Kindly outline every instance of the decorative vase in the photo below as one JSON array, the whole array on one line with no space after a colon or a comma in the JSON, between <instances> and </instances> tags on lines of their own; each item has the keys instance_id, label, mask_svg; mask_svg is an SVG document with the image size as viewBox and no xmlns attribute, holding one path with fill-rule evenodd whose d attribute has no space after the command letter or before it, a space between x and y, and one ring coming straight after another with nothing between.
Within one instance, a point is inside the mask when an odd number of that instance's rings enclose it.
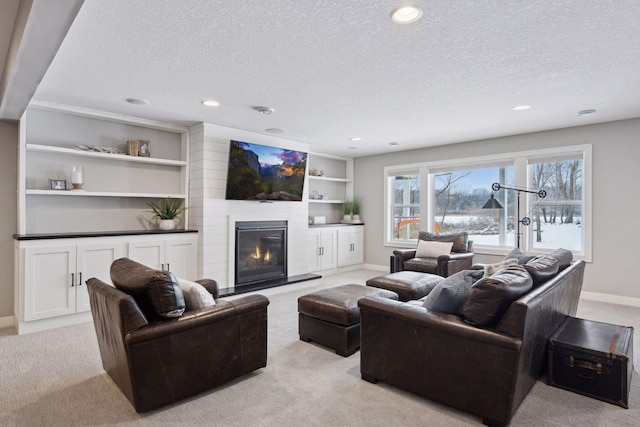
<instances>
[{"instance_id":1,"label":"decorative vase","mask_svg":"<svg viewBox=\"0 0 640 427\"><path fill-rule=\"evenodd\" d=\"M174 230L175 228L175 220L173 219L161 219L159 222L159 228L162 230Z\"/></svg>"},{"instance_id":2,"label":"decorative vase","mask_svg":"<svg viewBox=\"0 0 640 427\"><path fill-rule=\"evenodd\" d=\"M84 168L81 166L75 166L75 164L72 168L71 177L72 190L80 191L84 191Z\"/></svg>"},{"instance_id":3,"label":"decorative vase","mask_svg":"<svg viewBox=\"0 0 640 427\"><path fill-rule=\"evenodd\" d=\"M352 216L348 214L346 214L343 216L343 220L346 221L350 221L352 218Z\"/></svg>"},{"instance_id":4,"label":"decorative vase","mask_svg":"<svg viewBox=\"0 0 640 427\"><path fill-rule=\"evenodd\" d=\"M353 221L360 221L360 215L358 214L353 214L352 217Z\"/></svg>"}]
</instances>

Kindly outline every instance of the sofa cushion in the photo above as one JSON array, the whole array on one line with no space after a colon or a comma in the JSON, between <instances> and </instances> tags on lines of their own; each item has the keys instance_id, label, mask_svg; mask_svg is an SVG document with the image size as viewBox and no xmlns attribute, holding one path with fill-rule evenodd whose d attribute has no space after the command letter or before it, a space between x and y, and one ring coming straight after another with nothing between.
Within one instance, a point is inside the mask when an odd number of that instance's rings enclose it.
<instances>
[{"instance_id":1,"label":"sofa cushion","mask_svg":"<svg viewBox=\"0 0 640 427\"><path fill-rule=\"evenodd\" d=\"M150 318L172 318L179 317L185 312L185 302L183 293L174 275L170 272L153 269L127 258L121 258L112 262L110 273L112 281L115 287L131 295L136 301L146 316Z\"/></svg>"},{"instance_id":2,"label":"sofa cushion","mask_svg":"<svg viewBox=\"0 0 640 427\"><path fill-rule=\"evenodd\" d=\"M456 314L460 304L466 296L474 283L482 277L483 270L463 270L452 275L446 278L435 286L427 296L423 300L422 305L427 308L436 311L447 314Z\"/></svg>"},{"instance_id":3,"label":"sofa cushion","mask_svg":"<svg viewBox=\"0 0 640 427\"><path fill-rule=\"evenodd\" d=\"M491 276L500 270L509 266L518 264L518 261L515 259L508 259L497 263L484 265L483 271L484 271L483 277L489 277Z\"/></svg>"},{"instance_id":4,"label":"sofa cushion","mask_svg":"<svg viewBox=\"0 0 640 427\"><path fill-rule=\"evenodd\" d=\"M404 262L404 269L424 273L437 274L437 258L412 258Z\"/></svg>"},{"instance_id":5,"label":"sofa cushion","mask_svg":"<svg viewBox=\"0 0 640 427\"><path fill-rule=\"evenodd\" d=\"M511 265L497 272L492 276L478 280L471 288L467 296L462 303L458 313L468 323L475 326L496 326L512 302L532 289L533 281L526 269L522 266L516 265Z\"/></svg>"},{"instance_id":6,"label":"sofa cushion","mask_svg":"<svg viewBox=\"0 0 640 427\"><path fill-rule=\"evenodd\" d=\"M534 258L534 256L529 256L524 254L518 247L514 248L506 255L505 256L503 260L516 259L518 263L518 264L522 265L527 263L530 260Z\"/></svg>"},{"instance_id":7,"label":"sofa cushion","mask_svg":"<svg viewBox=\"0 0 640 427\"><path fill-rule=\"evenodd\" d=\"M422 231L419 234L419 240L431 241L450 242L454 243L453 244L451 252L467 252L468 246L468 232L444 233L434 233Z\"/></svg>"},{"instance_id":8,"label":"sofa cushion","mask_svg":"<svg viewBox=\"0 0 640 427\"><path fill-rule=\"evenodd\" d=\"M536 287L554 277L559 272L559 262L557 257L551 253L546 253L535 257L522 266L530 273L533 280L533 286Z\"/></svg>"},{"instance_id":9,"label":"sofa cushion","mask_svg":"<svg viewBox=\"0 0 640 427\"><path fill-rule=\"evenodd\" d=\"M415 257L420 258L437 258L441 255L450 255L453 244L452 242L446 242L430 241L418 240L418 243L416 251Z\"/></svg>"},{"instance_id":10,"label":"sofa cushion","mask_svg":"<svg viewBox=\"0 0 640 427\"><path fill-rule=\"evenodd\" d=\"M215 301L213 295L201 284L181 278L177 278L179 284L184 296L186 308L187 311L215 306Z\"/></svg>"}]
</instances>

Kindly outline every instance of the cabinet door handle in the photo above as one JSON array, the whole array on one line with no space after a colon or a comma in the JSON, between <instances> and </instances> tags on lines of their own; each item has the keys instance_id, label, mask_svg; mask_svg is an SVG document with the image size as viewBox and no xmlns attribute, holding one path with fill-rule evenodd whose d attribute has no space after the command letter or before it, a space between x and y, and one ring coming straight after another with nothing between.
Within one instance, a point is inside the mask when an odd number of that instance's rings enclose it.
<instances>
[{"instance_id":1,"label":"cabinet door handle","mask_svg":"<svg viewBox=\"0 0 640 427\"><path fill-rule=\"evenodd\" d=\"M79 277L78 286L82 286L82 272L77 273L79 274Z\"/></svg>"},{"instance_id":2,"label":"cabinet door handle","mask_svg":"<svg viewBox=\"0 0 640 427\"><path fill-rule=\"evenodd\" d=\"M170 271L170 265L171 264L167 263L167 271Z\"/></svg>"},{"instance_id":3,"label":"cabinet door handle","mask_svg":"<svg viewBox=\"0 0 640 427\"><path fill-rule=\"evenodd\" d=\"M161 264L161 269L164 271L165 270L164 263Z\"/></svg>"},{"instance_id":4,"label":"cabinet door handle","mask_svg":"<svg viewBox=\"0 0 640 427\"><path fill-rule=\"evenodd\" d=\"M71 287L74 287L75 285L75 273L71 273Z\"/></svg>"}]
</instances>

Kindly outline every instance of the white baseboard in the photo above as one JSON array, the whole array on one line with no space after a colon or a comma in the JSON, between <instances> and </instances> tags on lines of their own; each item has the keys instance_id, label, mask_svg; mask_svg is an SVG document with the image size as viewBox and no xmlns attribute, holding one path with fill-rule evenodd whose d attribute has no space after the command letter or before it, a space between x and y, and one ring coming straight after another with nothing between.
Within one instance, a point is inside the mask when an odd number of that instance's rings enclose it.
<instances>
[{"instance_id":1,"label":"white baseboard","mask_svg":"<svg viewBox=\"0 0 640 427\"><path fill-rule=\"evenodd\" d=\"M363 264L362 268L372 270L383 271L389 273L389 266L387 265L383 265L367 264Z\"/></svg>"},{"instance_id":2,"label":"white baseboard","mask_svg":"<svg viewBox=\"0 0 640 427\"><path fill-rule=\"evenodd\" d=\"M4 317L0 317L0 328L2 328L15 325L14 324L14 316L8 316Z\"/></svg>"},{"instance_id":3,"label":"white baseboard","mask_svg":"<svg viewBox=\"0 0 640 427\"><path fill-rule=\"evenodd\" d=\"M580 295L581 299L608 303L622 305L637 307L640 307L640 298L628 297L616 295L599 293L582 291Z\"/></svg>"}]
</instances>

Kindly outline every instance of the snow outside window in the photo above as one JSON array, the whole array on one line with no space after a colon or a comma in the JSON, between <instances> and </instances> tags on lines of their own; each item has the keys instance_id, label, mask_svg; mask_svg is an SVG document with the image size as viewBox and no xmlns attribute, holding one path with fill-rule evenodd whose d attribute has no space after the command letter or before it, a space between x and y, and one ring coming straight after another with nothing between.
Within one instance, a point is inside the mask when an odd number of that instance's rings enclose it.
<instances>
[{"instance_id":1,"label":"snow outside window","mask_svg":"<svg viewBox=\"0 0 640 427\"><path fill-rule=\"evenodd\" d=\"M467 231L477 253L504 254L516 245L517 221L527 216L532 223L527 226L521 225L521 248L528 253L540 253L560 247L572 250L576 256L589 261L591 250L591 202L591 145L579 145L471 158L385 167L386 180L385 245L399 247L415 247L418 231L450 232ZM520 192L520 212L517 212L517 192L509 190L491 191L491 185L495 182L507 187L534 190L544 190L548 193L544 199L526 192ZM482 209L492 193L504 209Z\"/></svg>"}]
</instances>

